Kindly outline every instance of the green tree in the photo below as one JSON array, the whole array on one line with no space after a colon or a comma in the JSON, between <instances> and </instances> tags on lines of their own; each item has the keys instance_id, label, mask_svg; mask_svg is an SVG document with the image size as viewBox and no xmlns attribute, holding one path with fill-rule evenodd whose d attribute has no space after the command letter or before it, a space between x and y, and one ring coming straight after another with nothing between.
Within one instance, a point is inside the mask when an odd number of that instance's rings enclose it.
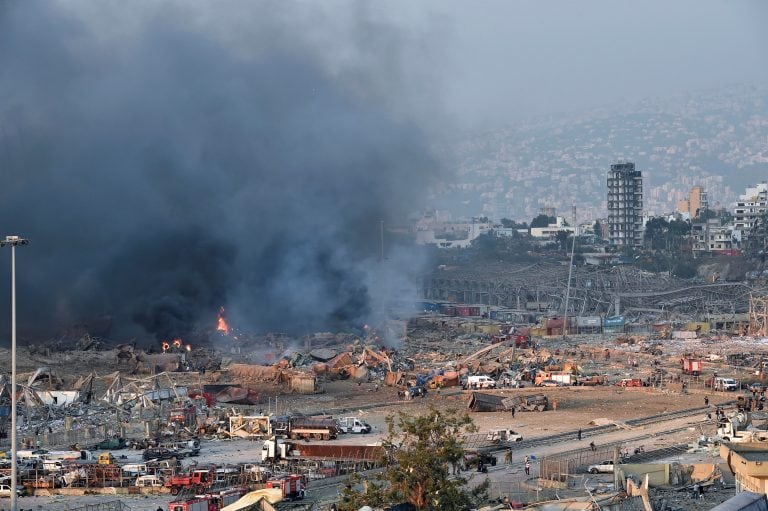
<instances>
[{"instance_id":1,"label":"green tree","mask_svg":"<svg viewBox=\"0 0 768 511\"><path fill-rule=\"evenodd\" d=\"M540 227L545 227L556 222L556 218L552 217L542 214L541 214L531 220L530 226L531 228Z\"/></svg>"},{"instance_id":2,"label":"green tree","mask_svg":"<svg viewBox=\"0 0 768 511\"><path fill-rule=\"evenodd\" d=\"M513 229L528 229L528 225L525 222L519 223L513 220L506 218L502 218L500 222L504 228Z\"/></svg>"},{"instance_id":3,"label":"green tree","mask_svg":"<svg viewBox=\"0 0 768 511\"><path fill-rule=\"evenodd\" d=\"M646 223L644 236L647 246L654 250L665 250L670 251L680 247L684 238L689 235L691 227L690 223L684 220L676 220L668 221L664 218L652 218Z\"/></svg>"},{"instance_id":4,"label":"green tree","mask_svg":"<svg viewBox=\"0 0 768 511\"><path fill-rule=\"evenodd\" d=\"M466 256L474 262L501 261L514 262L529 261L531 258L528 252L531 248L530 242L520 235L516 235L512 237L498 237L491 233L483 233L472 241L471 248L466 251Z\"/></svg>"},{"instance_id":5,"label":"green tree","mask_svg":"<svg viewBox=\"0 0 768 511\"><path fill-rule=\"evenodd\" d=\"M593 231L597 239L602 239L602 225L599 220L596 220L593 226Z\"/></svg>"},{"instance_id":6,"label":"green tree","mask_svg":"<svg viewBox=\"0 0 768 511\"><path fill-rule=\"evenodd\" d=\"M363 506L380 507L407 502L420 510L439 510L456 511L469 509L487 499L488 481L470 490L465 487L467 480L460 476L450 477L463 462L464 452L462 437L467 433L477 430L468 414L460 414L454 409L443 412L430 407L426 414L417 416L403 412L387 417L388 437L381 443L387 452L384 470L367 478L355 473L342 491L342 501L339 507L340 511L356 510Z\"/></svg>"},{"instance_id":7,"label":"green tree","mask_svg":"<svg viewBox=\"0 0 768 511\"><path fill-rule=\"evenodd\" d=\"M570 232L563 230L556 232L555 239L559 245L560 249L564 250L568 250L568 240L570 236Z\"/></svg>"}]
</instances>

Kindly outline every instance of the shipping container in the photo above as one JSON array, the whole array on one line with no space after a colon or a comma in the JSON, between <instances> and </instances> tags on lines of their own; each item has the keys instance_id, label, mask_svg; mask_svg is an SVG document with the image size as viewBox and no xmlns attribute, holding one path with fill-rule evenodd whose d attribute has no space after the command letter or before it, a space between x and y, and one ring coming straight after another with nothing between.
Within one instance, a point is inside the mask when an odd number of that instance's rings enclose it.
<instances>
[{"instance_id":1,"label":"shipping container","mask_svg":"<svg viewBox=\"0 0 768 511\"><path fill-rule=\"evenodd\" d=\"M597 316L589 316L585 317L576 317L576 323L577 333L582 334L601 333L602 329L602 321L601 317Z\"/></svg>"},{"instance_id":2,"label":"shipping container","mask_svg":"<svg viewBox=\"0 0 768 511\"><path fill-rule=\"evenodd\" d=\"M603 333L623 333L625 330L625 320L624 316L616 316L604 318L603 323Z\"/></svg>"}]
</instances>

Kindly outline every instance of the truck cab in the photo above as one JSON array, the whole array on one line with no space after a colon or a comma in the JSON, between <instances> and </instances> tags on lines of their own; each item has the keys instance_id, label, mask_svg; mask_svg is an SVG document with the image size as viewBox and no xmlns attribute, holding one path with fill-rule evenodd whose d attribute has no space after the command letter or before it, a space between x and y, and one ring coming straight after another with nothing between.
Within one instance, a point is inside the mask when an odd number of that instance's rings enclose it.
<instances>
[{"instance_id":1,"label":"truck cab","mask_svg":"<svg viewBox=\"0 0 768 511\"><path fill-rule=\"evenodd\" d=\"M113 455L111 453L108 452L99 454L98 459L98 464L101 465L110 465L115 463L115 459Z\"/></svg>"}]
</instances>

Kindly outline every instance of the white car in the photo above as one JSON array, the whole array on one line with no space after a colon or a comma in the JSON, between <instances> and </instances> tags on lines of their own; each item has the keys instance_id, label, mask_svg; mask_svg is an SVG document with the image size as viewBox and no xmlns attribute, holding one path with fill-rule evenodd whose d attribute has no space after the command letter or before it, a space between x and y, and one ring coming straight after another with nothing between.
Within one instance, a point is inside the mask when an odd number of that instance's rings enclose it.
<instances>
[{"instance_id":1,"label":"white car","mask_svg":"<svg viewBox=\"0 0 768 511\"><path fill-rule=\"evenodd\" d=\"M605 473L614 473L614 465L612 460L607 460L595 465L591 465L588 467L588 471L590 474Z\"/></svg>"},{"instance_id":2,"label":"white car","mask_svg":"<svg viewBox=\"0 0 768 511\"><path fill-rule=\"evenodd\" d=\"M10 498L11 496L11 486L9 485L0 485L0 498ZM21 496L23 494L21 489L17 487L17 496Z\"/></svg>"}]
</instances>

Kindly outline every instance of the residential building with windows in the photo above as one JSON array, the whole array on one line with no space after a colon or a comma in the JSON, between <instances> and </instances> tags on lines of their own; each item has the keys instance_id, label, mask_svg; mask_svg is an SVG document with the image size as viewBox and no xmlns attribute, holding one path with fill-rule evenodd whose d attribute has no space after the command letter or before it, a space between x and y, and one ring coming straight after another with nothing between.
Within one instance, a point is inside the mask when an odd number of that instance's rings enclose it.
<instances>
[{"instance_id":1,"label":"residential building with windows","mask_svg":"<svg viewBox=\"0 0 768 511\"><path fill-rule=\"evenodd\" d=\"M556 222L545 227L534 227L530 228L530 235L534 238L540 238L554 239L559 231L565 231L571 234L576 234L576 228L567 225L565 219L562 217L555 217Z\"/></svg>"},{"instance_id":2,"label":"residential building with windows","mask_svg":"<svg viewBox=\"0 0 768 511\"><path fill-rule=\"evenodd\" d=\"M635 169L635 164L631 162L621 162L611 165L607 178L608 237L610 245L620 247L641 247L643 242L643 184L641 171Z\"/></svg>"},{"instance_id":3,"label":"residential building with windows","mask_svg":"<svg viewBox=\"0 0 768 511\"><path fill-rule=\"evenodd\" d=\"M733 223L734 231L738 232L740 239L745 239L749 236L749 232L753 229L759 217L765 213L768 209L768 183L758 183L755 187L747 188L744 194L740 195L733 211Z\"/></svg>"},{"instance_id":4,"label":"residential building with windows","mask_svg":"<svg viewBox=\"0 0 768 511\"><path fill-rule=\"evenodd\" d=\"M698 218L704 211L708 209L708 205L707 194L701 186L694 186L690 191L688 197L685 199L678 201L677 208L677 212L681 214L688 219Z\"/></svg>"},{"instance_id":5,"label":"residential building with windows","mask_svg":"<svg viewBox=\"0 0 768 511\"><path fill-rule=\"evenodd\" d=\"M693 223L691 227L692 249L694 258L705 254L736 255L739 253L738 247L733 237L733 227L729 225L722 225L721 220L716 217L705 222Z\"/></svg>"}]
</instances>

